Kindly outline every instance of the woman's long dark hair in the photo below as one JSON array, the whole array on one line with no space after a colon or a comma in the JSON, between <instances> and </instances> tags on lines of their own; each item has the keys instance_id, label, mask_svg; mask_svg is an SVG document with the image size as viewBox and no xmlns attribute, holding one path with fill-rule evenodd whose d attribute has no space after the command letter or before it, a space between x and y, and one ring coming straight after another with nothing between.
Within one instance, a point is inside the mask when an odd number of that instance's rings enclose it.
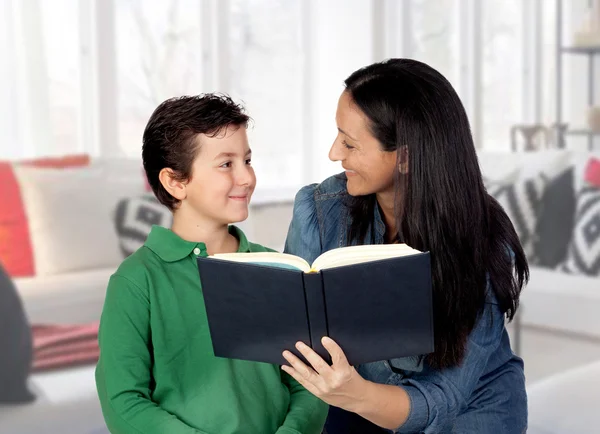
<instances>
[{"instance_id":1,"label":"woman's long dark hair","mask_svg":"<svg viewBox=\"0 0 600 434\"><path fill-rule=\"evenodd\" d=\"M521 289L529 277L528 264L514 227L499 203L488 194L484 186L466 112L451 84L438 72L424 63L408 59L391 59L358 70L345 80L345 85L354 102L369 119L371 132L379 141L385 151L396 152L404 145L408 150L408 174L396 174L396 216L399 240L420 251L429 251L431 256L434 309L435 352L426 356L427 363L436 369L457 366L463 358L468 337L483 310L488 277L502 312L511 320L517 310ZM352 224L348 241L363 242L372 223L376 202L375 195L352 197L349 203Z\"/></svg>"}]
</instances>

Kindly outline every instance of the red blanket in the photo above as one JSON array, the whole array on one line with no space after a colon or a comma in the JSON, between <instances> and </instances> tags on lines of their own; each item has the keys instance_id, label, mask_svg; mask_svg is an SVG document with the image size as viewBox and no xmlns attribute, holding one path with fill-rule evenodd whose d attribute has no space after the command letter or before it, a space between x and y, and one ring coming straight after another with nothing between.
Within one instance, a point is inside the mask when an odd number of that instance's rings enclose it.
<instances>
[{"instance_id":1,"label":"red blanket","mask_svg":"<svg viewBox=\"0 0 600 434\"><path fill-rule=\"evenodd\" d=\"M74 325L32 325L33 343L33 359L32 372L37 372L63 368L78 365L96 363L99 357L98 336L98 322L88 323L90 324Z\"/></svg>"}]
</instances>

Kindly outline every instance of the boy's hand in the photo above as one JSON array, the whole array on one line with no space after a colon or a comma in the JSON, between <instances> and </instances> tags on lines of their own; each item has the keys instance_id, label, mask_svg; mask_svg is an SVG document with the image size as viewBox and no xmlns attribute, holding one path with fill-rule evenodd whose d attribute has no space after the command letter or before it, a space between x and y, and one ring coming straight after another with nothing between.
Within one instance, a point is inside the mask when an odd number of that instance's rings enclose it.
<instances>
[{"instance_id":1,"label":"boy's hand","mask_svg":"<svg viewBox=\"0 0 600 434\"><path fill-rule=\"evenodd\" d=\"M332 362L331 366L309 347L300 341L295 346L312 366L311 368L305 364L297 357L289 351L284 351L283 356L291 366L283 365L282 369L296 380L310 392L328 404L350 411L358 407L364 395L367 381L360 376L353 366L349 365L346 357L341 348L330 337L324 337L321 342L331 356Z\"/></svg>"}]
</instances>

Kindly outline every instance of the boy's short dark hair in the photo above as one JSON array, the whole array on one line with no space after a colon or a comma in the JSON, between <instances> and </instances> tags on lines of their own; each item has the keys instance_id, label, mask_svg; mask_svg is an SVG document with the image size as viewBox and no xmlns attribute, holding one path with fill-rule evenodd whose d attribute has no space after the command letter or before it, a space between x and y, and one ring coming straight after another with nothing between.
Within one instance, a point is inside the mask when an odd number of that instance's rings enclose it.
<instances>
[{"instance_id":1,"label":"boy's short dark hair","mask_svg":"<svg viewBox=\"0 0 600 434\"><path fill-rule=\"evenodd\" d=\"M159 174L162 169L171 168L180 181L190 180L193 163L199 150L196 138L198 134L213 136L217 135L224 129L231 125L246 128L250 119L241 105L235 103L229 96L221 94L203 94L195 96L185 96L168 99L159 105L150 117L143 134L142 159L148 182L158 200L173 211L177 206L179 201L166 191L159 179Z\"/></svg>"}]
</instances>

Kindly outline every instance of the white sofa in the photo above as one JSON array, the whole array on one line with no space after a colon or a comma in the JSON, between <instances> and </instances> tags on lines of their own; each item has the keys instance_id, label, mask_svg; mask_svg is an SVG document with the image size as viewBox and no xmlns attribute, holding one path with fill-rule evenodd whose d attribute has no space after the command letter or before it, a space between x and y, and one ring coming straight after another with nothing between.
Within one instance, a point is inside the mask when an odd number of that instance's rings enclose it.
<instances>
[{"instance_id":1,"label":"white sofa","mask_svg":"<svg viewBox=\"0 0 600 434\"><path fill-rule=\"evenodd\" d=\"M600 360L586 365L568 369L565 372L536 383L528 388L529 414L528 434L562 434L566 433L589 434L598 433L597 408L600 398Z\"/></svg>"},{"instance_id":2,"label":"white sofa","mask_svg":"<svg viewBox=\"0 0 600 434\"><path fill-rule=\"evenodd\" d=\"M518 352L519 332L523 326L533 327L542 332L550 332L545 336L554 336L586 343L600 342L600 276L586 275L582 273L566 273L563 268L570 268L571 251L567 251L565 261L551 268L536 265L535 253L530 264L530 280L522 294L518 320L520 324L516 331L516 348ZM600 402L600 360L579 366L570 362L578 359L574 353L573 357L565 356L566 363L559 373L550 375L528 385L529 434L595 433L599 431L594 405ZM557 219L567 221L571 215L566 213L576 213L578 198L585 182L584 172L591 157L600 159L600 153L576 152L558 150L524 153L480 153L479 158L482 171L488 182L490 192L499 191L494 189L492 180L510 179L514 182L526 179L533 179L542 174L548 179L554 179L566 170L572 170L573 180L574 207L567 209L542 209L540 213L552 211ZM556 236L560 239L565 233L562 228L556 227ZM571 229L571 244L578 231L574 225ZM600 244L593 244L590 249L597 252ZM569 193L563 189L558 193L567 197ZM545 233L545 237L552 237L554 233Z\"/></svg>"},{"instance_id":3,"label":"white sofa","mask_svg":"<svg viewBox=\"0 0 600 434\"><path fill-rule=\"evenodd\" d=\"M90 169L67 169L58 174L50 169L28 169L24 198L36 203L31 209L33 221L43 220L45 225L34 225L34 250L43 253L39 275L14 279L31 321L36 323L57 320L63 322L79 322L99 319L107 279L122 260L114 227L114 209L121 198L144 194L140 161L135 160L94 160ZM600 337L600 317L594 314L600 311L600 278L567 274L563 272L531 265L531 279L522 296L521 324L570 333ZM541 173L556 173L571 165L575 166L575 190L580 187L584 163L591 154L565 151L545 151L524 153L498 153L480 152L479 157L483 174L488 180L515 179L534 176ZM292 210L292 201L295 191L266 192L258 190L255 196L250 218L241 225L251 239L282 250ZM69 200L59 200L60 195L70 194ZM80 187L64 189L64 183ZM80 181L74 180L73 175L80 176ZM75 217L65 220L64 215Z\"/></svg>"},{"instance_id":4,"label":"white sofa","mask_svg":"<svg viewBox=\"0 0 600 434\"><path fill-rule=\"evenodd\" d=\"M31 323L79 323L99 320L108 278L122 260L114 225L114 209L121 198L145 194L140 162L136 160L95 160L89 168L65 169L58 172L52 169L29 169L23 172L23 197L28 203L28 215L31 219L32 240L39 272L36 276L16 278L15 282ZM102 433L103 425L93 380L93 367L88 366L62 372L33 375L31 380L40 397L34 404L22 406L0 407L0 432L23 433L31 432ZM522 308L519 318L522 324L556 331L600 338L600 279L553 270L531 265L531 280L522 295ZM494 180L534 176L539 173L560 171L569 164L577 165L577 177L581 177L581 162L590 157L588 153L577 154L565 151L530 153L479 153L480 163L485 177ZM256 195L249 220L240 224L251 240L282 249L291 215L294 191L262 194L259 189ZM77 385L72 389L65 389L66 382ZM40 426L47 426L47 430L40 430ZM66 393L57 395L58 389Z\"/></svg>"},{"instance_id":5,"label":"white sofa","mask_svg":"<svg viewBox=\"0 0 600 434\"><path fill-rule=\"evenodd\" d=\"M532 256L530 263L530 280L522 294L519 318L521 325L532 326L555 332L585 336L600 339L600 294L600 276L590 276L579 273L568 274L562 270L562 264L553 268L543 267L535 264L535 260ZM589 158L600 158L600 153L578 152L563 150L511 153L479 152L480 166L487 185L491 185L495 182L514 182L541 177L546 180L555 178L566 170L572 170L573 178L573 192L576 202L578 193L584 185L584 173ZM559 213L575 213L575 209L561 209ZM488 187L490 194L494 192L494 187ZM541 236L535 233L534 237Z\"/></svg>"}]
</instances>

